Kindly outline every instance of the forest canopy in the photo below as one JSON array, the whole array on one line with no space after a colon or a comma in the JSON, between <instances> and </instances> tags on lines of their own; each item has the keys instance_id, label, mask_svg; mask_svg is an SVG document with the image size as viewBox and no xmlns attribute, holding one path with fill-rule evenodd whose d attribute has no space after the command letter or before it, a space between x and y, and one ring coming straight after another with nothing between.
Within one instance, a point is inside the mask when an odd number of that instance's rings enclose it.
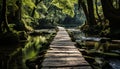
<instances>
[{"instance_id":1,"label":"forest canopy","mask_svg":"<svg viewBox=\"0 0 120 69\"><path fill-rule=\"evenodd\" d=\"M66 14L71 15L73 17L75 15L74 12L74 5L77 4L77 0L53 0L52 3L52 4L61 9L62 9L62 12Z\"/></svg>"},{"instance_id":2,"label":"forest canopy","mask_svg":"<svg viewBox=\"0 0 120 69\"><path fill-rule=\"evenodd\" d=\"M44 27L41 25L51 25L49 26L57 25L65 20L66 17L76 18L78 21L81 20L81 22L85 23L85 25L81 27L81 30L85 31L86 33L98 35L103 36L109 36L109 37L120 34L119 30L120 30L119 26L120 18L119 14L120 10L120 1L118 0L1 0L0 3L0 32L4 33L7 32L14 30L19 31L31 31L37 28ZM82 21L84 15L86 20ZM93 30L95 31L92 31Z\"/></svg>"}]
</instances>

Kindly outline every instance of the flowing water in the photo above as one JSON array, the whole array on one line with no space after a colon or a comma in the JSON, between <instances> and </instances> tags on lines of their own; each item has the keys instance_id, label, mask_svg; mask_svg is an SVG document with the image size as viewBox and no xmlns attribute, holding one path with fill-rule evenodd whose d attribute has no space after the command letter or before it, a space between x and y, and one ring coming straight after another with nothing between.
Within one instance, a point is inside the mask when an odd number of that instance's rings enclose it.
<instances>
[{"instance_id":1,"label":"flowing water","mask_svg":"<svg viewBox=\"0 0 120 69\"><path fill-rule=\"evenodd\" d=\"M95 61L92 64L97 63L100 69L108 69L109 68L109 69L120 69L120 59L117 58L109 58L107 60L104 59L104 57L101 56L101 57L98 57L98 56L94 57L93 59L95 59ZM72 36L73 39L75 39L76 42L80 43L80 45L83 45L84 46L85 44L84 44L87 40L88 42L97 42L97 43L100 43L100 41L102 39L102 37L86 37L86 35L78 29L68 29L69 32L72 32L72 34L73 36ZM108 67L106 66L104 67L104 64L105 62L108 62L109 65L108 65ZM118 50L114 50L114 51L118 51L119 49ZM94 49L95 47L91 48ZM95 69L97 69L96 67ZM89 49L90 50L90 49ZM112 50L111 50L112 51ZM119 53L120 53L120 52ZM95 56L95 55L94 55ZM97 57L97 58L96 58ZM102 60L101 59L102 59ZM103 68L102 67L103 67Z\"/></svg>"},{"instance_id":2,"label":"flowing water","mask_svg":"<svg viewBox=\"0 0 120 69\"><path fill-rule=\"evenodd\" d=\"M115 58L111 59L113 58L109 59L109 63L112 67L114 69L120 69L120 60L118 59L113 59Z\"/></svg>"}]
</instances>

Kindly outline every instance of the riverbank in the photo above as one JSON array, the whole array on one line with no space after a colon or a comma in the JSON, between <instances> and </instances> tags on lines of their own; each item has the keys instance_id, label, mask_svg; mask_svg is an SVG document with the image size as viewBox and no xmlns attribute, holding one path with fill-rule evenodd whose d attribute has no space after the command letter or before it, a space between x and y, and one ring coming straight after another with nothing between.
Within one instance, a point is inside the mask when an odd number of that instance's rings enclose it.
<instances>
[{"instance_id":1,"label":"riverbank","mask_svg":"<svg viewBox=\"0 0 120 69\"><path fill-rule=\"evenodd\" d=\"M119 60L120 54L120 49L119 51L120 47L119 48L120 44L119 40L112 40L108 38L102 37L90 36L86 36L85 33L81 32L79 29L75 29L75 28L73 29L68 29L68 32L71 37L71 38L75 43L76 41L76 47L80 48L79 49L79 51L81 51L85 58L90 64L93 68L94 69L117 69L115 68L119 69L119 67L118 63L120 64ZM113 59L117 60L119 62L115 62Z\"/></svg>"}]
</instances>

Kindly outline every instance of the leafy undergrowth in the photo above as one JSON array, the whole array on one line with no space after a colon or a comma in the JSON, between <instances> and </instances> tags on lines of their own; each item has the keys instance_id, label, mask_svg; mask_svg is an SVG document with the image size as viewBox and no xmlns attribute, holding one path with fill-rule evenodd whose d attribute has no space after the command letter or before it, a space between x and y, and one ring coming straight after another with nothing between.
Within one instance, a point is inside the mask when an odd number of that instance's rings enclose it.
<instances>
[{"instance_id":1,"label":"leafy undergrowth","mask_svg":"<svg viewBox=\"0 0 120 69\"><path fill-rule=\"evenodd\" d=\"M36 52L34 52L34 54L32 55L32 57L29 57L29 58L28 57L25 59L25 63L26 65L29 69L32 68L32 69L35 69L37 68L40 69L41 68L41 64L44 58L44 55L49 47L49 46L55 35L56 35L56 32L53 33L46 32L45 31L41 33L41 32L34 32L30 34L35 37L36 35L41 35L36 38L33 39L36 42L32 44L32 48L34 46L34 48ZM38 39L37 38L38 38ZM30 43L31 43L31 42ZM28 55L29 56L29 55Z\"/></svg>"},{"instance_id":2,"label":"leafy undergrowth","mask_svg":"<svg viewBox=\"0 0 120 69\"><path fill-rule=\"evenodd\" d=\"M41 30L38 32L34 32L28 35L26 32L22 32L22 31L18 33L13 33L13 32L9 34L7 34L7 33L3 35L4 34L0 35L0 36L4 36L5 37L0 37L1 40L0 40L2 44L0 44L1 45L0 50L0 63L6 63L1 65L0 66L1 67L5 69L6 68L5 66L7 62L8 64L8 69L29 69L27 68L32 69L30 68L35 69L36 69L37 66L40 69L41 65L42 62L44 58L44 54L45 54L47 49L48 49L51 42L56 34L56 31L54 30L50 31L50 28L49 31L41 31ZM17 39L19 40L16 40ZM7 40L9 41L6 41ZM3 42L5 43L2 43Z\"/></svg>"}]
</instances>

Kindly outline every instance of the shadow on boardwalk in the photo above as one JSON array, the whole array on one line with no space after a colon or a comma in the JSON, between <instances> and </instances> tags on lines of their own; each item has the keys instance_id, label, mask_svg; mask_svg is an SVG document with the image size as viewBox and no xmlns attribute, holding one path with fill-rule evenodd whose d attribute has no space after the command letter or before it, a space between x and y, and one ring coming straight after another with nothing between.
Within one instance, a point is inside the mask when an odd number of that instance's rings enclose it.
<instances>
[{"instance_id":1,"label":"shadow on boardwalk","mask_svg":"<svg viewBox=\"0 0 120 69\"><path fill-rule=\"evenodd\" d=\"M43 68L42 66L42 69L92 69L89 64L83 57L82 55L74 45L74 42L72 42L68 34L64 28L63 27L59 27L58 26L59 30L53 41L50 46L50 48L47 52L45 56L45 58L42 64Z\"/></svg>"}]
</instances>

